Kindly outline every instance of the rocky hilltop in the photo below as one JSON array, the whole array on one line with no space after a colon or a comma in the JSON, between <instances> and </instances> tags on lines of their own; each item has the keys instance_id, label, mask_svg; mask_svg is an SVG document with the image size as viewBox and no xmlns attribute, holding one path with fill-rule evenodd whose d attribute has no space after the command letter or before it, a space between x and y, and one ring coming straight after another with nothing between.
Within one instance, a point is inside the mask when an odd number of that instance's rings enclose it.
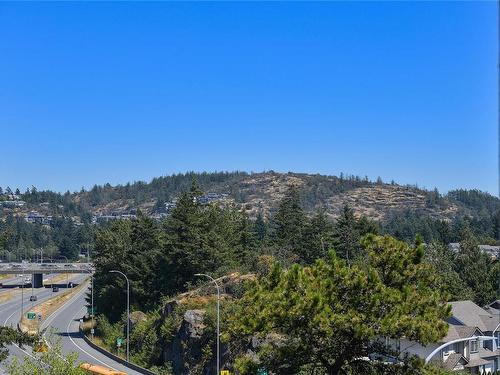
<instances>
[{"instance_id":1,"label":"rocky hilltop","mask_svg":"<svg viewBox=\"0 0 500 375\"><path fill-rule=\"evenodd\" d=\"M459 190L443 195L436 191L430 191L413 186L384 183L380 179L376 182L355 176L327 176L314 174L288 173L279 173L271 171L259 173L231 172L201 173L189 173L155 178L150 183L143 182L114 186L107 184L103 186L94 186L91 190L63 194L31 191L18 195L0 196L0 218L12 214L16 216L25 216L34 211L45 217L56 215L77 218L111 219L133 217L139 210L143 213L158 218L165 217L175 205L177 197L190 187L194 179L205 193L200 198L201 203L215 203L225 205L234 205L255 218L259 212L268 217L275 212L280 201L291 186L301 190L304 209L310 213L323 208L330 217L337 217L345 203L350 205L358 216L363 215L375 220L384 221L394 213L410 210L437 219L450 220L459 215L477 216L486 212L490 215L500 208L500 202L497 198L485 193L474 190ZM12 201L14 196L23 204L17 204Z\"/></svg>"}]
</instances>

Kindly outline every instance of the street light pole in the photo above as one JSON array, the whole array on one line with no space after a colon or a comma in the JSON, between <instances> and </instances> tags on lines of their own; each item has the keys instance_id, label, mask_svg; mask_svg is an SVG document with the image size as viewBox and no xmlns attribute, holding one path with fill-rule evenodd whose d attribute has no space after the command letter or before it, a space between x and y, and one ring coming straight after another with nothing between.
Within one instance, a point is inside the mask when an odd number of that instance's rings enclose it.
<instances>
[{"instance_id":1,"label":"street light pole","mask_svg":"<svg viewBox=\"0 0 500 375\"><path fill-rule=\"evenodd\" d=\"M110 273L116 273L120 274L125 277L127 284L127 333L126 354L126 361L129 362L129 343L130 323L130 286L128 277L122 272L117 270L111 270Z\"/></svg>"},{"instance_id":2,"label":"street light pole","mask_svg":"<svg viewBox=\"0 0 500 375\"><path fill-rule=\"evenodd\" d=\"M24 284L25 282L24 269L22 269L21 286L22 291L21 306L21 320L23 316L24 306ZM22 264L24 265L23 262Z\"/></svg>"},{"instance_id":3,"label":"street light pole","mask_svg":"<svg viewBox=\"0 0 500 375\"><path fill-rule=\"evenodd\" d=\"M32 291L31 295L34 296L34 275L32 272L32 278L31 283ZM30 299L32 303L31 309L33 309L34 305L34 298L29 297L31 298ZM42 279L42 283L43 285L43 281ZM42 278L43 280L43 277Z\"/></svg>"},{"instance_id":4,"label":"street light pole","mask_svg":"<svg viewBox=\"0 0 500 375\"><path fill-rule=\"evenodd\" d=\"M91 271L93 270L90 270L88 271L91 277L91 341L94 341L94 280L93 275L95 274Z\"/></svg>"},{"instance_id":5,"label":"street light pole","mask_svg":"<svg viewBox=\"0 0 500 375\"><path fill-rule=\"evenodd\" d=\"M216 327L217 333L217 339L216 343L217 351L216 365L217 371L216 375L220 375L220 288L217 282L214 278L209 275L205 274L195 274L195 276L200 277L205 277L209 279L215 284L217 291L217 329Z\"/></svg>"}]
</instances>

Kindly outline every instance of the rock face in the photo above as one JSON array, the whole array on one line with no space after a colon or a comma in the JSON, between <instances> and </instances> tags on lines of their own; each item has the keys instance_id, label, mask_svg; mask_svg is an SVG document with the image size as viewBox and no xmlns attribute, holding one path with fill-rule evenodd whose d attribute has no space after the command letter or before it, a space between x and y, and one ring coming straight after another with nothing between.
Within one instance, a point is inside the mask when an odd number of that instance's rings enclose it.
<instances>
[{"instance_id":1,"label":"rock face","mask_svg":"<svg viewBox=\"0 0 500 375\"><path fill-rule=\"evenodd\" d=\"M176 318L178 323L173 333L173 339L164 347L163 354L165 362L170 362L174 375L211 375L215 373L216 363L215 355L216 347L213 330L207 331L204 320L206 312L202 307L215 302L215 288L209 283L197 289L180 295L165 304L162 310L162 319ZM221 294L222 303L241 292L241 286L244 281L253 280L256 275L242 275L234 273L215 280L221 285ZM227 348L221 342L221 362L223 362ZM200 308L192 308L192 306L200 306ZM185 310L186 306L191 307Z\"/></svg>"},{"instance_id":2,"label":"rock face","mask_svg":"<svg viewBox=\"0 0 500 375\"><path fill-rule=\"evenodd\" d=\"M203 332L205 327L203 320L205 314L205 310L188 310L184 313L181 325L172 342L165 349L164 355L166 360L171 362L174 374L204 374L203 369L199 365L202 361L203 354L202 350L205 345L207 340L203 337Z\"/></svg>"},{"instance_id":3,"label":"rock face","mask_svg":"<svg viewBox=\"0 0 500 375\"><path fill-rule=\"evenodd\" d=\"M133 330L135 326L139 323L147 321L147 319L148 319L146 314L140 311L132 311L134 312L130 313L130 324L131 330Z\"/></svg>"}]
</instances>

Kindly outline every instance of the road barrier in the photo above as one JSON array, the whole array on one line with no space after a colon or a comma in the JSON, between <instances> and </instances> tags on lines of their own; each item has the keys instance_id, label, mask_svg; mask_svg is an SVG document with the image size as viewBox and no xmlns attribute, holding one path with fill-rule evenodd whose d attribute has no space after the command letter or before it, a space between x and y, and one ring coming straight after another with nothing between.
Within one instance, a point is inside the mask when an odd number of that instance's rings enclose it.
<instances>
[{"instance_id":1,"label":"road barrier","mask_svg":"<svg viewBox=\"0 0 500 375\"><path fill-rule=\"evenodd\" d=\"M149 375L157 375L157 374L149 370L127 361L120 357L108 351L94 343L89 339L82 329L81 324L79 327L80 332L83 336L84 339L87 344L104 355L124 365L125 366L130 368L142 374Z\"/></svg>"}]
</instances>

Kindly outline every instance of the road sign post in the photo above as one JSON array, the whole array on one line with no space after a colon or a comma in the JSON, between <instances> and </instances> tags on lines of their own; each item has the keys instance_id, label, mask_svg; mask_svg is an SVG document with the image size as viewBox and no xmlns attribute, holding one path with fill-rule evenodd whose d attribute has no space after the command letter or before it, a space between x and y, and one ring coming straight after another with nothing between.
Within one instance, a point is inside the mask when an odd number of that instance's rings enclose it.
<instances>
[{"instance_id":1,"label":"road sign post","mask_svg":"<svg viewBox=\"0 0 500 375\"><path fill-rule=\"evenodd\" d=\"M27 315L26 313L27 319L32 320L36 319L37 317L36 313L32 312L28 312Z\"/></svg>"},{"instance_id":2,"label":"road sign post","mask_svg":"<svg viewBox=\"0 0 500 375\"><path fill-rule=\"evenodd\" d=\"M96 311L96 308L95 307L93 308L89 306L87 308L87 313L90 317L91 316L95 315Z\"/></svg>"}]
</instances>

